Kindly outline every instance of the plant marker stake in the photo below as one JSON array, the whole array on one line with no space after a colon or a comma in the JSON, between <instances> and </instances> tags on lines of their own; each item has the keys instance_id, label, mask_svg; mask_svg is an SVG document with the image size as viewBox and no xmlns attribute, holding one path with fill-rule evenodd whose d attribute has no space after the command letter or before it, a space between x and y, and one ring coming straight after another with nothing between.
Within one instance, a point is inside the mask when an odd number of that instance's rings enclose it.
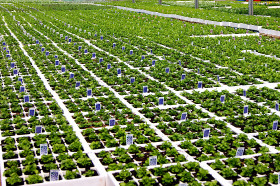
<instances>
[{"instance_id":1,"label":"plant marker stake","mask_svg":"<svg viewBox=\"0 0 280 186\"><path fill-rule=\"evenodd\" d=\"M221 103L224 103L225 101L225 95L221 95L220 99Z\"/></svg>"},{"instance_id":2,"label":"plant marker stake","mask_svg":"<svg viewBox=\"0 0 280 186\"><path fill-rule=\"evenodd\" d=\"M155 60L152 61L152 66L155 66Z\"/></svg>"},{"instance_id":3,"label":"plant marker stake","mask_svg":"<svg viewBox=\"0 0 280 186\"><path fill-rule=\"evenodd\" d=\"M273 124L272 130L277 130L278 126L278 121L274 121Z\"/></svg>"},{"instance_id":4,"label":"plant marker stake","mask_svg":"<svg viewBox=\"0 0 280 186\"><path fill-rule=\"evenodd\" d=\"M70 79L74 78L74 73L70 73Z\"/></svg>"},{"instance_id":5,"label":"plant marker stake","mask_svg":"<svg viewBox=\"0 0 280 186\"><path fill-rule=\"evenodd\" d=\"M101 105L98 101L96 104L95 102L95 110L97 111L101 110Z\"/></svg>"},{"instance_id":6,"label":"plant marker stake","mask_svg":"<svg viewBox=\"0 0 280 186\"><path fill-rule=\"evenodd\" d=\"M210 134L210 128L207 128L203 130L203 138L209 138Z\"/></svg>"},{"instance_id":7,"label":"plant marker stake","mask_svg":"<svg viewBox=\"0 0 280 186\"><path fill-rule=\"evenodd\" d=\"M131 77L130 79L130 83L133 84L135 81L135 77Z\"/></svg>"},{"instance_id":8,"label":"plant marker stake","mask_svg":"<svg viewBox=\"0 0 280 186\"><path fill-rule=\"evenodd\" d=\"M75 86L77 89L80 85L80 81L77 81Z\"/></svg>"},{"instance_id":9,"label":"plant marker stake","mask_svg":"<svg viewBox=\"0 0 280 186\"><path fill-rule=\"evenodd\" d=\"M107 69L109 70L111 68L111 64L107 64Z\"/></svg>"},{"instance_id":10,"label":"plant marker stake","mask_svg":"<svg viewBox=\"0 0 280 186\"><path fill-rule=\"evenodd\" d=\"M236 157L243 156L243 155L245 148L243 147L239 147L236 152Z\"/></svg>"},{"instance_id":11,"label":"plant marker stake","mask_svg":"<svg viewBox=\"0 0 280 186\"><path fill-rule=\"evenodd\" d=\"M114 126L115 124L115 119L113 118L109 120L109 126Z\"/></svg>"},{"instance_id":12,"label":"plant marker stake","mask_svg":"<svg viewBox=\"0 0 280 186\"><path fill-rule=\"evenodd\" d=\"M167 73L169 73L170 69L168 68L166 68L165 71Z\"/></svg>"},{"instance_id":13,"label":"plant marker stake","mask_svg":"<svg viewBox=\"0 0 280 186\"><path fill-rule=\"evenodd\" d=\"M248 105L245 105L244 107L243 114L248 114Z\"/></svg>"},{"instance_id":14,"label":"plant marker stake","mask_svg":"<svg viewBox=\"0 0 280 186\"><path fill-rule=\"evenodd\" d=\"M186 74L182 74L181 79L182 80L184 80L186 76Z\"/></svg>"},{"instance_id":15,"label":"plant marker stake","mask_svg":"<svg viewBox=\"0 0 280 186\"><path fill-rule=\"evenodd\" d=\"M147 86L143 86L143 93L147 93L148 91L148 87Z\"/></svg>"},{"instance_id":16,"label":"plant marker stake","mask_svg":"<svg viewBox=\"0 0 280 186\"><path fill-rule=\"evenodd\" d=\"M25 87L24 86L20 86L20 90L19 91L20 93L25 91Z\"/></svg>"},{"instance_id":17,"label":"plant marker stake","mask_svg":"<svg viewBox=\"0 0 280 186\"><path fill-rule=\"evenodd\" d=\"M36 126L35 129L35 133L37 134L41 134L42 132L42 126L40 125L38 126Z\"/></svg>"},{"instance_id":18,"label":"plant marker stake","mask_svg":"<svg viewBox=\"0 0 280 186\"><path fill-rule=\"evenodd\" d=\"M246 97L246 90L243 90L243 96Z\"/></svg>"},{"instance_id":19,"label":"plant marker stake","mask_svg":"<svg viewBox=\"0 0 280 186\"><path fill-rule=\"evenodd\" d=\"M185 112L183 113L182 113L181 117L181 121L185 121L187 117L187 113Z\"/></svg>"},{"instance_id":20,"label":"plant marker stake","mask_svg":"<svg viewBox=\"0 0 280 186\"><path fill-rule=\"evenodd\" d=\"M133 134L127 134L126 137L126 145L132 145L133 143Z\"/></svg>"},{"instance_id":21,"label":"plant marker stake","mask_svg":"<svg viewBox=\"0 0 280 186\"><path fill-rule=\"evenodd\" d=\"M121 75L121 69L119 67L117 70L117 75Z\"/></svg>"},{"instance_id":22,"label":"plant marker stake","mask_svg":"<svg viewBox=\"0 0 280 186\"><path fill-rule=\"evenodd\" d=\"M23 78L21 77L20 77L19 76L18 81L20 81L22 85L23 82Z\"/></svg>"},{"instance_id":23,"label":"plant marker stake","mask_svg":"<svg viewBox=\"0 0 280 186\"><path fill-rule=\"evenodd\" d=\"M202 81L199 81L198 84L198 88L202 88Z\"/></svg>"},{"instance_id":24,"label":"plant marker stake","mask_svg":"<svg viewBox=\"0 0 280 186\"><path fill-rule=\"evenodd\" d=\"M29 95L25 95L24 98L24 102L27 103L29 102Z\"/></svg>"},{"instance_id":25,"label":"plant marker stake","mask_svg":"<svg viewBox=\"0 0 280 186\"><path fill-rule=\"evenodd\" d=\"M47 144L40 144L40 156L45 155L49 154L48 153L48 148Z\"/></svg>"},{"instance_id":26,"label":"plant marker stake","mask_svg":"<svg viewBox=\"0 0 280 186\"><path fill-rule=\"evenodd\" d=\"M134 54L133 53L133 50L130 50L130 55Z\"/></svg>"},{"instance_id":27,"label":"plant marker stake","mask_svg":"<svg viewBox=\"0 0 280 186\"><path fill-rule=\"evenodd\" d=\"M157 156L151 156L153 157L149 157L149 166L156 166L157 164Z\"/></svg>"},{"instance_id":28,"label":"plant marker stake","mask_svg":"<svg viewBox=\"0 0 280 186\"><path fill-rule=\"evenodd\" d=\"M88 97L92 96L92 89L87 89L87 95Z\"/></svg>"},{"instance_id":29,"label":"plant marker stake","mask_svg":"<svg viewBox=\"0 0 280 186\"><path fill-rule=\"evenodd\" d=\"M159 100L159 106L163 106L164 104L164 97L160 97Z\"/></svg>"},{"instance_id":30,"label":"plant marker stake","mask_svg":"<svg viewBox=\"0 0 280 186\"><path fill-rule=\"evenodd\" d=\"M59 60L55 60L55 66L58 66L59 64Z\"/></svg>"},{"instance_id":31,"label":"plant marker stake","mask_svg":"<svg viewBox=\"0 0 280 186\"><path fill-rule=\"evenodd\" d=\"M279 110L279 103L276 103L275 106L275 108L278 112Z\"/></svg>"},{"instance_id":32,"label":"plant marker stake","mask_svg":"<svg viewBox=\"0 0 280 186\"><path fill-rule=\"evenodd\" d=\"M30 108L29 111L29 116L35 116L35 109L34 108Z\"/></svg>"},{"instance_id":33,"label":"plant marker stake","mask_svg":"<svg viewBox=\"0 0 280 186\"><path fill-rule=\"evenodd\" d=\"M51 183L53 181L58 181L59 179L59 170L50 170L50 179Z\"/></svg>"},{"instance_id":34,"label":"plant marker stake","mask_svg":"<svg viewBox=\"0 0 280 186\"><path fill-rule=\"evenodd\" d=\"M100 58L99 60L100 64L103 60L103 58Z\"/></svg>"},{"instance_id":35,"label":"plant marker stake","mask_svg":"<svg viewBox=\"0 0 280 186\"><path fill-rule=\"evenodd\" d=\"M66 67L64 65L61 67L61 71L64 72L66 71Z\"/></svg>"}]
</instances>

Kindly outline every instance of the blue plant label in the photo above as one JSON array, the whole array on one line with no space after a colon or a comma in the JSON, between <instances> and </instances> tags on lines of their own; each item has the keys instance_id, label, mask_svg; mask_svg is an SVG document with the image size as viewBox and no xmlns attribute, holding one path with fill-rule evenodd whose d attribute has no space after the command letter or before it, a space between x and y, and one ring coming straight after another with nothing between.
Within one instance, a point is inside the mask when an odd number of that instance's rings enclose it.
<instances>
[{"instance_id":1,"label":"blue plant label","mask_svg":"<svg viewBox=\"0 0 280 186\"><path fill-rule=\"evenodd\" d=\"M114 44L113 42L113 48L117 47L116 46L115 42Z\"/></svg>"},{"instance_id":2,"label":"blue plant label","mask_svg":"<svg viewBox=\"0 0 280 186\"><path fill-rule=\"evenodd\" d=\"M40 41L36 40L36 44L39 44L39 42Z\"/></svg>"},{"instance_id":3,"label":"blue plant label","mask_svg":"<svg viewBox=\"0 0 280 186\"><path fill-rule=\"evenodd\" d=\"M55 60L55 66L58 66L59 64L59 60Z\"/></svg>"},{"instance_id":4,"label":"blue plant label","mask_svg":"<svg viewBox=\"0 0 280 186\"><path fill-rule=\"evenodd\" d=\"M82 46L80 46L79 45L78 50L81 50L82 48Z\"/></svg>"},{"instance_id":5,"label":"blue plant label","mask_svg":"<svg viewBox=\"0 0 280 186\"><path fill-rule=\"evenodd\" d=\"M278 112L279 110L279 103L276 103L275 106L275 108Z\"/></svg>"},{"instance_id":6,"label":"blue plant label","mask_svg":"<svg viewBox=\"0 0 280 186\"><path fill-rule=\"evenodd\" d=\"M36 126L35 129L35 133L37 134L41 134L42 132L42 126Z\"/></svg>"},{"instance_id":7,"label":"blue plant label","mask_svg":"<svg viewBox=\"0 0 280 186\"><path fill-rule=\"evenodd\" d=\"M74 73L70 73L70 79L73 79L74 77Z\"/></svg>"},{"instance_id":8,"label":"blue plant label","mask_svg":"<svg viewBox=\"0 0 280 186\"><path fill-rule=\"evenodd\" d=\"M35 109L34 108L30 108L29 111L29 116L35 116Z\"/></svg>"},{"instance_id":9,"label":"blue plant label","mask_svg":"<svg viewBox=\"0 0 280 186\"><path fill-rule=\"evenodd\" d=\"M48 148L47 144L40 144L40 156L45 155L49 154L48 153Z\"/></svg>"},{"instance_id":10,"label":"blue plant label","mask_svg":"<svg viewBox=\"0 0 280 186\"><path fill-rule=\"evenodd\" d=\"M169 73L170 71L169 67L168 69L167 67L165 70L166 73Z\"/></svg>"},{"instance_id":11,"label":"blue plant label","mask_svg":"<svg viewBox=\"0 0 280 186\"><path fill-rule=\"evenodd\" d=\"M130 79L130 83L133 84L135 81L135 77L131 77Z\"/></svg>"},{"instance_id":12,"label":"blue plant label","mask_svg":"<svg viewBox=\"0 0 280 186\"><path fill-rule=\"evenodd\" d=\"M209 138L210 134L210 128L207 128L203 130L203 138Z\"/></svg>"},{"instance_id":13,"label":"blue plant label","mask_svg":"<svg viewBox=\"0 0 280 186\"><path fill-rule=\"evenodd\" d=\"M132 145L133 143L133 134L127 134L126 137L126 145Z\"/></svg>"},{"instance_id":14,"label":"blue plant label","mask_svg":"<svg viewBox=\"0 0 280 186\"><path fill-rule=\"evenodd\" d=\"M243 114L248 114L248 105L245 105L243 110Z\"/></svg>"},{"instance_id":15,"label":"blue plant label","mask_svg":"<svg viewBox=\"0 0 280 186\"><path fill-rule=\"evenodd\" d=\"M71 37L68 41L71 42L72 41Z\"/></svg>"},{"instance_id":16,"label":"blue plant label","mask_svg":"<svg viewBox=\"0 0 280 186\"><path fill-rule=\"evenodd\" d=\"M20 90L19 91L20 93L25 91L25 87L24 86L20 86Z\"/></svg>"},{"instance_id":17,"label":"blue plant label","mask_svg":"<svg viewBox=\"0 0 280 186\"><path fill-rule=\"evenodd\" d=\"M22 83L23 83L23 78L21 77L19 77L18 80L19 81Z\"/></svg>"},{"instance_id":18,"label":"blue plant label","mask_svg":"<svg viewBox=\"0 0 280 186\"><path fill-rule=\"evenodd\" d=\"M133 50L130 50L130 55L134 54L133 53Z\"/></svg>"},{"instance_id":19,"label":"blue plant label","mask_svg":"<svg viewBox=\"0 0 280 186\"><path fill-rule=\"evenodd\" d=\"M220 78L218 74L217 77L217 81L220 82Z\"/></svg>"},{"instance_id":20,"label":"blue plant label","mask_svg":"<svg viewBox=\"0 0 280 186\"><path fill-rule=\"evenodd\" d=\"M100 39L103 40L103 36L101 36Z\"/></svg>"},{"instance_id":21,"label":"blue plant label","mask_svg":"<svg viewBox=\"0 0 280 186\"><path fill-rule=\"evenodd\" d=\"M77 87L75 88L80 87L80 81L77 81L75 87Z\"/></svg>"},{"instance_id":22,"label":"blue plant label","mask_svg":"<svg viewBox=\"0 0 280 186\"><path fill-rule=\"evenodd\" d=\"M236 152L236 157L243 156L245 148L243 147L239 147Z\"/></svg>"},{"instance_id":23,"label":"blue plant label","mask_svg":"<svg viewBox=\"0 0 280 186\"><path fill-rule=\"evenodd\" d=\"M44 46L43 48L42 46L41 51L44 52L45 50Z\"/></svg>"},{"instance_id":24,"label":"blue plant label","mask_svg":"<svg viewBox=\"0 0 280 186\"><path fill-rule=\"evenodd\" d=\"M64 65L61 67L61 71L64 72L66 71L66 67Z\"/></svg>"},{"instance_id":25,"label":"blue plant label","mask_svg":"<svg viewBox=\"0 0 280 186\"><path fill-rule=\"evenodd\" d=\"M109 70L111 68L111 64L107 64L107 69Z\"/></svg>"},{"instance_id":26,"label":"blue plant label","mask_svg":"<svg viewBox=\"0 0 280 186\"><path fill-rule=\"evenodd\" d=\"M157 164L157 156L151 156L153 157L149 157L149 166L156 166Z\"/></svg>"},{"instance_id":27,"label":"blue plant label","mask_svg":"<svg viewBox=\"0 0 280 186\"><path fill-rule=\"evenodd\" d=\"M103 58L100 58L99 60L100 64L103 60Z\"/></svg>"},{"instance_id":28,"label":"blue plant label","mask_svg":"<svg viewBox=\"0 0 280 186\"><path fill-rule=\"evenodd\" d=\"M101 105L98 101L96 104L95 102L95 110L97 111L101 110Z\"/></svg>"},{"instance_id":29,"label":"blue plant label","mask_svg":"<svg viewBox=\"0 0 280 186\"><path fill-rule=\"evenodd\" d=\"M148 91L148 87L147 86L143 86L143 93L147 93Z\"/></svg>"},{"instance_id":30,"label":"blue plant label","mask_svg":"<svg viewBox=\"0 0 280 186\"><path fill-rule=\"evenodd\" d=\"M24 102L27 103L29 102L29 95L25 95L24 98Z\"/></svg>"},{"instance_id":31,"label":"blue plant label","mask_svg":"<svg viewBox=\"0 0 280 186\"><path fill-rule=\"evenodd\" d=\"M125 49L125 46L122 46L122 51L126 50Z\"/></svg>"},{"instance_id":32,"label":"blue plant label","mask_svg":"<svg viewBox=\"0 0 280 186\"><path fill-rule=\"evenodd\" d=\"M92 96L92 89L87 89L87 96Z\"/></svg>"},{"instance_id":33,"label":"blue plant label","mask_svg":"<svg viewBox=\"0 0 280 186\"><path fill-rule=\"evenodd\" d=\"M55 57L56 60L58 57L58 55L53 56Z\"/></svg>"},{"instance_id":34,"label":"blue plant label","mask_svg":"<svg viewBox=\"0 0 280 186\"><path fill-rule=\"evenodd\" d=\"M88 52L87 48L86 50L85 48L84 53L87 54Z\"/></svg>"},{"instance_id":35,"label":"blue plant label","mask_svg":"<svg viewBox=\"0 0 280 186\"><path fill-rule=\"evenodd\" d=\"M181 67L181 61L179 59L179 62L178 62Z\"/></svg>"},{"instance_id":36,"label":"blue plant label","mask_svg":"<svg viewBox=\"0 0 280 186\"><path fill-rule=\"evenodd\" d=\"M246 90L243 90L243 96L246 97Z\"/></svg>"},{"instance_id":37,"label":"blue plant label","mask_svg":"<svg viewBox=\"0 0 280 186\"><path fill-rule=\"evenodd\" d=\"M181 79L182 80L184 80L186 78L186 74L182 74Z\"/></svg>"},{"instance_id":38,"label":"blue plant label","mask_svg":"<svg viewBox=\"0 0 280 186\"><path fill-rule=\"evenodd\" d=\"M159 100L159 105L162 106L164 105L164 97L160 97Z\"/></svg>"},{"instance_id":39,"label":"blue plant label","mask_svg":"<svg viewBox=\"0 0 280 186\"><path fill-rule=\"evenodd\" d=\"M96 58L96 53L93 53L92 56L92 58Z\"/></svg>"},{"instance_id":40,"label":"blue plant label","mask_svg":"<svg viewBox=\"0 0 280 186\"><path fill-rule=\"evenodd\" d=\"M202 88L202 81L199 81L198 84L198 88Z\"/></svg>"},{"instance_id":41,"label":"blue plant label","mask_svg":"<svg viewBox=\"0 0 280 186\"><path fill-rule=\"evenodd\" d=\"M142 55L141 58L141 60L144 60L145 58L146 57Z\"/></svg>"},{"instance_id":42,"label":"blue plant label","mask_svg":"<svg viewBox=\"0 0 280 186\"><path fill-rule=\"evenodd\" d=\"M278 128L278 121L274 121L273 124L272 130L277 130Z\"/></svg>"},{"instance_id":43,"label":"blue plant label","mask_svg":"<svg viewBox=\"0 0 280 186\"><path fill-rule=\"evenodd\" d=\"M187 116L187 115L186 111L185 113L182 113L181 117L181 121L182 121L186 120Z\"/></svg>"},{"instance_id":44,"label":"blue plant label","mask_svg":"<svg viewBox=\"0 0 280 186\"><path fill-rule=\"evenodd\" d=\"M114 118L113 118L109 120L109 126L114 126L116 121L115 120Z\"/></svg>"},{"instance_id":45,"label":"blue plant label","mask_svg":"<svg viewBox=\"0 0 280 186\"><path fill-rule=\"evenodd\" d=\"M121 73L121 69L119 67L117 70L117 74L120 75Z\"/></svg>"},{"instance_id":46,"label":"blue plant label","mask_svg":"<svg viewBox=\"0 0 280 186\"><path fill-rule=\"evenodd\" d=\"M59 170L50 170L50 181L58 181L59 179Z\"/></svg>"},{"instance_id":47,"label":"blue plant label","mask_svg":"<svg viewBox=\"0 0 280 186\"><path fill-rule=\"evenodd\" d=\"M152 66L155 66L155 60L152 61Z\"/></svg>"},{"instance_id":48,"label":"blue plant label","mask_svg":"<svg viewBox=\"0 0 280 186\"><path fill-rule=\"evenodd\" d=\"M220 100L223 104L225 101L225 95L221 95Z\"/></svg>"}]
</instances>

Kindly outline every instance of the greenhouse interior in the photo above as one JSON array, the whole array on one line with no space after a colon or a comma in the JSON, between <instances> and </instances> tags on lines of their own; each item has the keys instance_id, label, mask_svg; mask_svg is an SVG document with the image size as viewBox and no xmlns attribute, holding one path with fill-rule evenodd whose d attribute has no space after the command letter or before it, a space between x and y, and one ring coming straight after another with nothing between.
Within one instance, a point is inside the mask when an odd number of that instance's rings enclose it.
<instances>
[{"instance_id":1,"label":"greenhouse interior","mask_svg":"<svg viewBox=\"0 0 280 186\"><path fill-rule=\"evenodd\" d=\"M0 81L1 85L0 106L0 186L30 185L37 186L215 186L271 186L280 185L280 107L280 1L262 1L162 0L0 0Z\"/></svg>"}]
</instances>

